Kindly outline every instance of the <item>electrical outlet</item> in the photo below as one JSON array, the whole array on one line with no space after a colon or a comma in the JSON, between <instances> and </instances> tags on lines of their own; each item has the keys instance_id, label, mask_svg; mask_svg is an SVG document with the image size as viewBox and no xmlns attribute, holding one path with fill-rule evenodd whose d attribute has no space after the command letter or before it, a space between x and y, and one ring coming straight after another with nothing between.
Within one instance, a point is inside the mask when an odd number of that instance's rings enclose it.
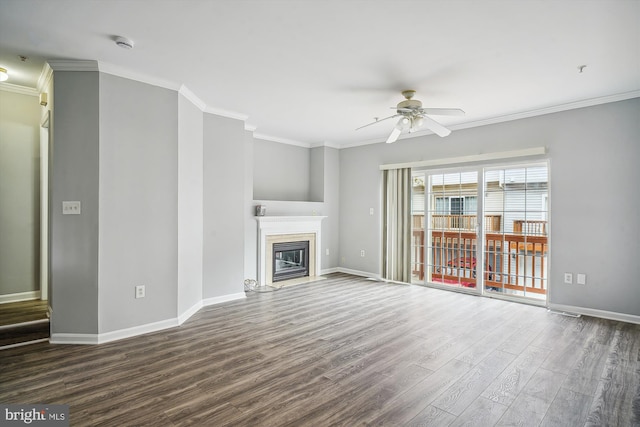
<instances>
[{"instance_id":1,"label":"electrical outlet","mask_svg":"<svg viewBox=\"0 0 640 427\"><path fill-rule=\"evenodd\" d=\"M369 215L374 215L374 208L370 208L369 213Z\"/></svg>"},{"instance_id":2,"label":"electrical outlet","mask_svg":"<svg viewBox=\"0 0 640 427\"><path fill-rule=\"evenodd\" d=\"M135 287L135 297L136 299L145 297L145 286L143 285L139 285Z\"/></svg>"},{"instance_id":3,"label":"electrical outlet","mask_svg":"<svg viewBox=\"0 0 640 427\"><path fill-rule=\"evenodd\" d=\"M363 257L365 257L365 250L361 250L360 252L360 256Z\"/></svg>"},{"instance_id":4,"label":"electrical outlet","mask_svg":"<svg viewBox=\"0 0 640 427\"><path fill-rule=\"evenodd\" d=\"M567 284L572 284L573 282L573 274L571 273L564 273L564 283Z\"/></svg>"},{"instance_id":5,"label":"electrical outlet","mask_svg":"<svg viewBox=\"0 0 640 427\"><path fill-rule=\"evenodd\" d=\"M330 251L329 248L326 248L326 254L327 256L330 255Z\"/></svg>"},{"instance_id":6,"label":"electrical outlet","mask_svg":"<svg viewBox=\"0 0 640 427\"><path fill-rule=\"evenodd\" d=\"M346 259L345 257L341 257L341 264L345 265L344 264L346 263Z\"/></svg>"},{"instance_id":7,"label":"electrical outlet","mask_svg":"<svg viewBox=\"0 0 640 427\"><path fill-rule=\"evenodd\" d=\"M576 283L579 285L586 285L586 274L582 273L578 273L576 276Z\"/></svg>"}]
</instances>

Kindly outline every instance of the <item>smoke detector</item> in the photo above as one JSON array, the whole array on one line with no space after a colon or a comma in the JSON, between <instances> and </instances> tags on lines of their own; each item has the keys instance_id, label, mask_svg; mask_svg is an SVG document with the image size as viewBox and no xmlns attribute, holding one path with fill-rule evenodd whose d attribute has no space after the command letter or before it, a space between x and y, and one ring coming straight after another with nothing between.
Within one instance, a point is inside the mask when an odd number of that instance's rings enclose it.
<instances>
[{"instance_id":1,"label":"smoke detector","mask_svg":"<svg viewBox=\"0 0 640 427\"><path fill-rule=\"evenodd\" d=\"M131 40L125 37L124 37L119 36L115 38L115 41L116 45L122 48L127 49L132 49L134 46L134 42Z\"/></svg>"}]
</instances>

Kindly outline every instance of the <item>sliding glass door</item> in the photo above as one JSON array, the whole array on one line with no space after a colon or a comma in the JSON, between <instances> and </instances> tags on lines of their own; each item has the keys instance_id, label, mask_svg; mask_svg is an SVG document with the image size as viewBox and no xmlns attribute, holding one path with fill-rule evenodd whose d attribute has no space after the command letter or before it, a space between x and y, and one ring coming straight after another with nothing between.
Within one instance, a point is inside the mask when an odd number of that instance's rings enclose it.
<instances>
[{"instance_id":1,"label":"sliding glass door","mask_svg":"<svg viewBox=\"0 0 640 427\"><path fill-rule=\"evenodd\" d=\"M412 224L412 282L438 287L451 288L502 297L545 300L547 291L548 216L548 172L546 163L524 166L438 171L413 171Z\"/></svg>"}]
</instances>

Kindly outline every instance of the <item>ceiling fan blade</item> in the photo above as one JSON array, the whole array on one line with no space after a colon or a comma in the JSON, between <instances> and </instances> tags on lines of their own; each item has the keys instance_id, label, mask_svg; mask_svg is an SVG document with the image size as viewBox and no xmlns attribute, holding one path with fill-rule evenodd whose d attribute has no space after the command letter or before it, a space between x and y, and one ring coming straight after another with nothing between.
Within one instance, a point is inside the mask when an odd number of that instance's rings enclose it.
<instances>
[{"instance_id":1,"label":"ceiling fan blade","mask_svg":"<svg viewBox=\"0 0 640 427\"><path fill-rule=\"evenodd\" d=\"M386 142L387 144L395 142L399 137L401 133L401 129L397 128L399 127L394 127L391 133L387 139Z\"/></svg>"},{"instance_id":2,"label":"ceiling fan blade","mask_svg":"<svg viewBox=\"0 0 640 427\"><path fill-rule=\"evenodd\" d=\"M423 117L425 127L426 127L441 137L445 137L449 135L451 131L439 123L432 119L427 116Z\"/></svg>"},{"instance_id":3,"label":"ceiling fan blade","mask_svg":"<svg viewBox=\"0 0 640 427\"><path fill-rule=\"evenodd\" d=\"M354 130L357 130L373 125L389 119L394 118L400 116L400 114L394 114L396 115L389 116L385 118L381 119L375 121L360 127L359 127Z\"/></svg>"},{"instance_id":4,"label":"ceiling fan blade","mask_svg":"<svg viewBox=\"0 0 640 427\"><path fill-rule=\"evenodd\" d=\"M433 115L440 115L461 116L466 114L463 110L454 108L422 108L420 109L423 113Z\"/></svg>"}]
</instances>

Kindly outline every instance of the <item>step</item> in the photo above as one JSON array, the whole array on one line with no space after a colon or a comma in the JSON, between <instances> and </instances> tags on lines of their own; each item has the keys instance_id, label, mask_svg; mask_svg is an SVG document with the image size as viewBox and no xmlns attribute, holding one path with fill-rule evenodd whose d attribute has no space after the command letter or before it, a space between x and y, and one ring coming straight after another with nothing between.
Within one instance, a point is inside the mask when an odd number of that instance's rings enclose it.
<instances>
[{"instance_id":1,"label":"step","mask_svg":"<svg viewBox=\"0 0 640 427\"><path fill-rule=\"evenodd\" d=\"M49 319L42 319L38 320L30 321L14 324L0 326L0 350L37 342L48 341L50 334L50 324Z\"/></svg>"}]
</instances>

